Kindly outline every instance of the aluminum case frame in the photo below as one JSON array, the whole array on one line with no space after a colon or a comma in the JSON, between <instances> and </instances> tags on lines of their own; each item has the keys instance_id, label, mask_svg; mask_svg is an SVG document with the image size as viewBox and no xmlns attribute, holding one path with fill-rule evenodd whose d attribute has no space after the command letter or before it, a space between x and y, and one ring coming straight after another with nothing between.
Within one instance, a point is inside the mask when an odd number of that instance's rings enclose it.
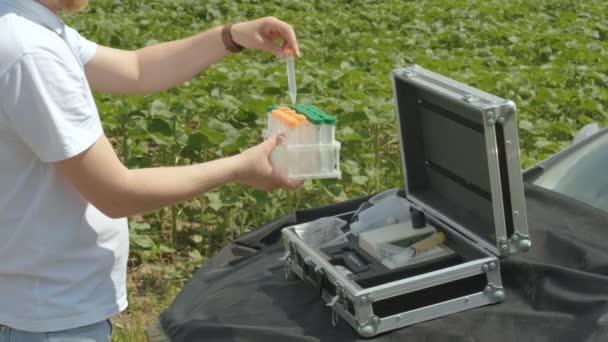
<instances>
[{"instance_id":1,"label":"aluminum case frame","mask_svg":"<svg viewBox=\"0 0 608 342\"><path fill-rule=\"evenodd\" d=\"M450 235L451 242L476 253L476 257L459 264L365 288L338 271L323 252L306 245L295 231L298 226L287 227L281 231L286 251L284 262L286 278L295 277L309 281L321 290L321 297L332 309L331 322L334 326L341 319L345 321L363 337L372 337L381 333L473 308L502 301L505 297L500 272L500 263L498 257L526 250L530 247L519 158L515 105L511 102L483 92L426 70L418 66L393 70L393 81L403 81L442 97L449 101L457 101L481 115L485 126L484 132L486 144L496 236L496 245L492 244L412 194L406 185L407 198L412 207L424 212L430 221ZM401 303L412 297L402 297L450 285L476 278L477 283L483 281L482 287L428 305L380 315L375 310L377 304L402 298ZM502 192L495 129L496 124L503 125L508 169L509 185L512 213L505 213ZM514 230L509 237L505 224L505 215L513 215ZM404 177L407 173L404 154L403 161ZM353 213L343 213L345 219Z\"/></svg>"}]
</instances>

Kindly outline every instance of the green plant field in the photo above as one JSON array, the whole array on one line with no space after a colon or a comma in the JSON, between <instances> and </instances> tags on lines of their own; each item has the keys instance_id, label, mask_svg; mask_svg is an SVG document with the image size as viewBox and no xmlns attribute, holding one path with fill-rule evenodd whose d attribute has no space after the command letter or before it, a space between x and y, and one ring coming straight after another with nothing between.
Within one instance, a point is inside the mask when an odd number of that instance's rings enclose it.
<instances>
[{"instance_id":1,"label":"green plant field","mask_svg":"<svg viewBox=\"0 0 608 342\"><path fill-rule=\"evenodd\" d=\"M578 129L590 122L608 123L608 17L608 2L586 0L471 0L297 1L93 0L85 13L65 17L66 22L97 43L118 48L132 49L154 43L184 37L223 23L273 15L294 24L304 56L296 62L300 102L314 104L339 118L337 139L342 142L342 180L309 181L298 191L266 193L233 185L160 211L131 218L130 309L113 321L117 324L115 341L143 340L142 330L170 301L193 270L229 240L257 226L299 208L313 207L402 185L399 148L389 73L391 69L415 63L518 103L522 166L527 167L567 146ZM267 105L288 103L285 65L269 54L248 51L228 58L181 87L152 96L132 97L95 94L106 132L124 163L131 168L196 163L234 154L260 141Z\"/></svg>"}]
</instances>

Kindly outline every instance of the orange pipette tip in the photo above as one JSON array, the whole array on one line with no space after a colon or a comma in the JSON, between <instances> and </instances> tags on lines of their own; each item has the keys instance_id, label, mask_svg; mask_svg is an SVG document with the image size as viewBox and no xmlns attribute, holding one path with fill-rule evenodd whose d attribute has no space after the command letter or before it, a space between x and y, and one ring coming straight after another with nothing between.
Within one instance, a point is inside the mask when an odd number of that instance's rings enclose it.
<instances>
[{"instance_id":1,"label":"orange pipette tip","mask_svg":"<svg viewBox=\"0 0 608 342\"><path fill-rule=\"evenodd\" d=\"M293 49L288 47L285 47L283 51L286 56L291 56L295 55L295 53Z\"/></svg>"}]
</instances>

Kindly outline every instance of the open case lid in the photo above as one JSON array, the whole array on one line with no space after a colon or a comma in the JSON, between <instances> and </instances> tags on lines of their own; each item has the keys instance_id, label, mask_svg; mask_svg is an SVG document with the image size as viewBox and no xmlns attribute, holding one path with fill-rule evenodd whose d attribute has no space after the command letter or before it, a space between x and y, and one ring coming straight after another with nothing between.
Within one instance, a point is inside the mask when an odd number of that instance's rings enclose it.
<instances>
[{"instance_id":1,"label":"open case lid","mask_svg":"<svg viewBox=\"0 0 608 342\"><path fill-rule=\"evenodd\" d=\"M406 68L393 70L393 82L402 151L403 169L408 200L418 209L448 224L474 240L481 246L497 255L505 255L529 249L530 245L527 225L525 201L519 155L515 104L511 101L500 98L434 73L415 65Z\"/></svg>"}]
</instances>

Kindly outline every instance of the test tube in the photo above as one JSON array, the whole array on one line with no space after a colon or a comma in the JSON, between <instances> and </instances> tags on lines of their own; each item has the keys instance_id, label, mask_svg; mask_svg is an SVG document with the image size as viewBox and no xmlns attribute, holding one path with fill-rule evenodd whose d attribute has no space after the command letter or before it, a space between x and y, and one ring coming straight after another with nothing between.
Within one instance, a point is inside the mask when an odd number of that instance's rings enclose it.
<instances>
[{"instance_id":1,"label":"test tube","mask_svg":"<svg viewBox=\"0 0 608 342\"><path fill-rule=\"evenodd\" d=\"M289 95L293 106L296 102L297 91L296 88L295 70L294 59L294 51L290 48L285 48L284 52L286 56L286 64L288 80Z\"/></svg>"}]
</instances>

